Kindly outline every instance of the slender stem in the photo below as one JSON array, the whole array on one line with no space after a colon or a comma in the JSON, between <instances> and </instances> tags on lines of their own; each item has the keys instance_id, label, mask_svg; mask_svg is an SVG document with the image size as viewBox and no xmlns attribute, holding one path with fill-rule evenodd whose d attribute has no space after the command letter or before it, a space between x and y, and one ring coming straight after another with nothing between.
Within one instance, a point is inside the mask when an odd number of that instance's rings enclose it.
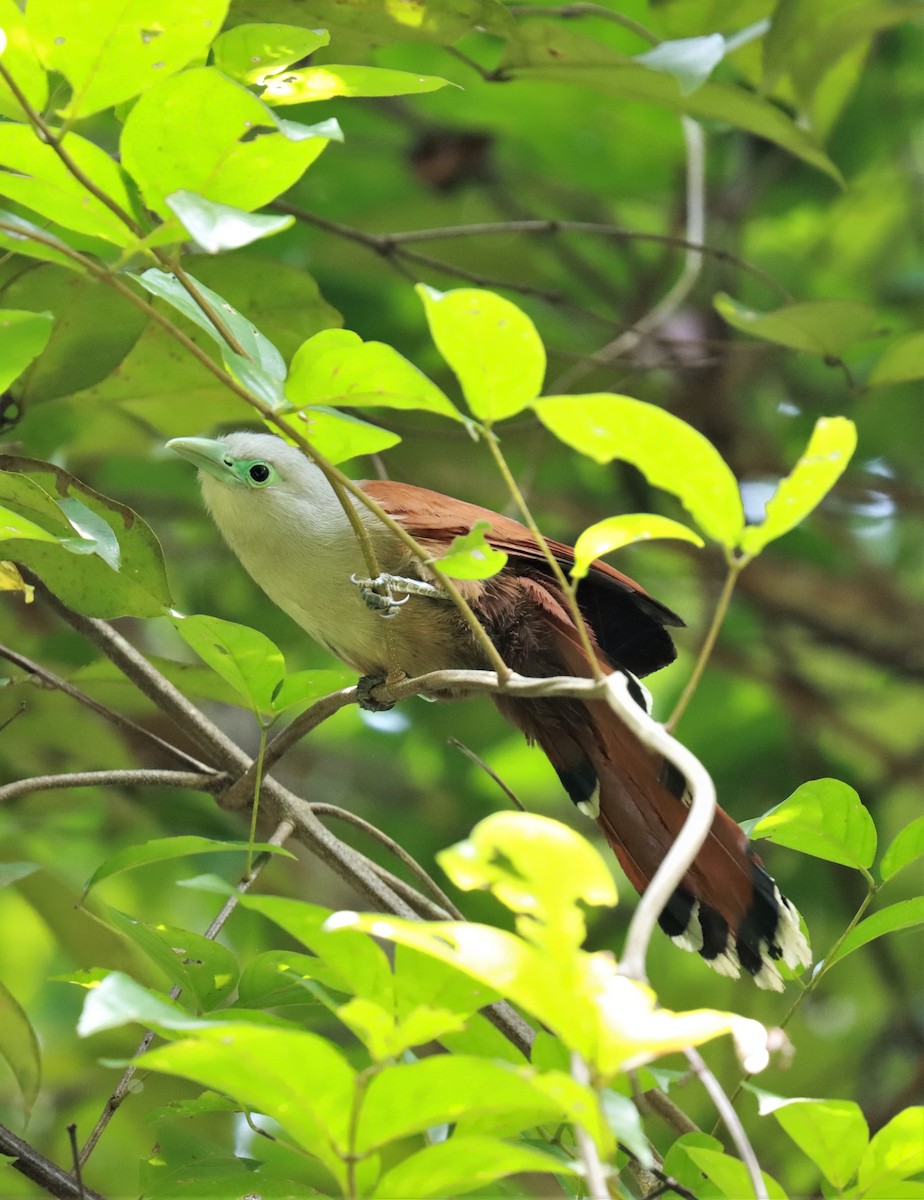
<instances>
[{"instance_id":1,"label":"slender stem","mask_svg":"<svg viewBox=\"0 0 924 1200\"><path fill-rule=\"evenodd\" d=\"M732 1104L713 1073L708 1068L698 1051L693 1048L687 1048L684 1053L693 1070L709 1094L728 1130L749 1175L754 1192L755 1200L769 1200L769 1196L757 1158L744 1130L743 1126Z\"/></svg>"},{"instance_id":2,"label":"slender stem","mask_svg":"<svg viewBox=\"0 0 924 1200\"><path fill-rule=\"evenodd\" d=\"M522 812L528 811L525 806L516 794L494 770L479 756L469 747L456 738L452 737L447 740L449 745L457 749L489 776L508 798L516 809Z\"/></svg>"},{"instance_id":3,"label":"slender stem","mask_svg":"<svg viewBox=\"0 0 924 1200\"><path fill-rule=\"evenodd\" d=\"M661 39L647 28L624 14L594 3L577 2L557 7L551 7L528 5L516 5L508 6L508 12L515 16L541 16L545 18L558 17L566 19L585 17L598 17L621 25L651 45L657 45Z\"/></svg>"},{"instance_id":4,"label":"slender stem","mask_svg":"<svg viewBox=\"0 0 924 1200\"><path fill-rule=\"evenodd\" d=\"M205 774L165 770L138 769L134 770L103 770L40 776L22 779L0 787L0 803L39 792L72 788L112 786L125 788L154 786L182 788L216 794L227 784L228 776L221 774Z\"/></svg>"},{"instance_id":5,"label":"slender stem","mask_svg":"<svg viewBox=\"0 0 924 1200\"><path fill-rule=\"evenodd\" d=\"M574 1122L574 1132L584 1171L584 1176L589 1200L610 1200L611 1194L607 1184L605 1171L596 1144L587 1129L579 1122ZM583 1086L591 1086L590 1072L584 1059L576 1051L571 1054L571 1075L575 1082Z\"/></svg>"},{"instance_id":6,"label":"slender stem","mask_svg":"<svg viewBox=\"0 0 924 1200\"><path fill-rule=\"evenodd\" d=\"M484 430L484 436L495 463L524 521L541 550L564 594L568 608L575 626L593 678L599 680L602 676L599 660L590 639L589 633L576 599L576 592L569 582L560 564L554 555L535 521L511 471L493 429Z\"/></svg>"},{"instance_id":7,"label":"slender stem","mask_svg":"<svg viewBox=\"0 0 924 1200\"><path fill-rule=\"evenodd\" d=\"M733 592L745 561L737 559L729 559L727 573L713 613L712 619L692 672L665 726L669 732L673 732L680 720L699 684L715 647L718 636L727 614Z\"/></svg>"},{"instance_id":8,"label":"slender stem","mask_svg":"<svg viewBox=\"0 0 924 1200\"><path fill-rule=\"evenodd\" d=\"M260 738L258 751L254 766L254 780L251 817L249 830L246 866L246 874L250 875L253 859L253 849L256 838L256 829L258 817L260 796L264 777L264 759L266 747L268 727L260 720Z\"/></svg>"}]
</instances>

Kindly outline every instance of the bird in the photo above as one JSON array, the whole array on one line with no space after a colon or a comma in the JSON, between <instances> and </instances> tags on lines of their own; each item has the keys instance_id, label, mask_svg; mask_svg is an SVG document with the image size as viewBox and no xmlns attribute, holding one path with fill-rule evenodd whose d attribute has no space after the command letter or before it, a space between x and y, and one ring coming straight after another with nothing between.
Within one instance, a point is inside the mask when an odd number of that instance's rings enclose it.
<instances>
[{"instance_id":1,"label":"bird","mask_svg":"<svg viewBox=\"0 0 924 1200\"><path fill-rule=\"evenodd\" d=\"M324 472L300 450L274 434L239 430L216 439L184 436L166 445L197 467L203 502L226 543L264 593L318 643L357 672L371 708L371 686L400 672L411 678L444 669L489 669L485 650L456 606L439 587L439 578L357 497L348 498L370 537L382 575L372 580L349 517ZM685 822L689 801L686 780L672 763L653 755L602 699L522 698L497 693L491 698L502 715L544 751L572 803L596 822L631 884L642 894ZM591 676L595 673L560 585L535 537L523 524L480 506L410 484L374 479L357 486L436 559L479 521L488 522L487 543L508 555L505 566L491 578L457 583L507 667L524 676ZM719 807L706 841L659 917L660 928L680 947L696 952L720 974L738 978L742 970L762 988L783 991L780 962L795 969L812 961L797 911L769 875L739 825ZM671 663L677 655L669 629L683 625L681 618L612 566L598 559L578 586L577 599L599 672L624 672L632 699L648 711L651 699L639 679ZM546 545L565 572L574 564L574 549L553 540Z\"/></svg>"}]
</instances>

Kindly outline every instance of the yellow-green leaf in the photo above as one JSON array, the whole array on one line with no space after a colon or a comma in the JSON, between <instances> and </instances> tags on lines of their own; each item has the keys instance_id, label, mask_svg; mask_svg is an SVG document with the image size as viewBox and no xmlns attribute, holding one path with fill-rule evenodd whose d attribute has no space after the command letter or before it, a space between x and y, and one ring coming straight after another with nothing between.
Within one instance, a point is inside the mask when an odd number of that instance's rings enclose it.
<instances>
[{"instance_id":1,"label":"yellow-green leaf","mask_svg":"<svg viewBox=\"0 0 924 1200\"><path fill-rule=\"evenodd\" d=\"M575 562L571 572L572 578L581 579L586 576L592 563L613 551L636 542L655 539L672 539L690 542L699 547L704 545L703 540L693 531L683 524L655 514L642 513L615 516L596 523L584 531L575 542Z\"/></svg>"}]
</instances>

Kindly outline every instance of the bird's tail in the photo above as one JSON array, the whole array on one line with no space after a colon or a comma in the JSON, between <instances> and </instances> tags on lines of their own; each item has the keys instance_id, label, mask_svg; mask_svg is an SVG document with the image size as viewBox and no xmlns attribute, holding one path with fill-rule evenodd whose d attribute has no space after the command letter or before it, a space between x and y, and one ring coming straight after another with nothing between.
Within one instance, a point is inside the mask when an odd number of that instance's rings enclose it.
<instances>
[{"instance_id":1,"label":"bird's tail","mask_svg":"<svg viewBox=\"0 0 924 1200\"><path fill-rule=\"evenodd\" d=\"M670 763L651 754L624 722L603 701L519 700L497 697L498 708L547 754L570 798L582 812L596 820L631 883L643 893L679 833L689 811L686 781ZM742 968L762 987L782 991L783 983L777 964L781 961L792 967L809 965L812 955L800 929L799 915L764 868L740 827L719 807L707 839L659 918L661 927L680 947L698 952L718 973L738 977ZM586 657L569 635L559 647L564 666L571 674L588 675ZM644 689L633 679L631 692L644 707Z\"/></svg>"}]
</instances>

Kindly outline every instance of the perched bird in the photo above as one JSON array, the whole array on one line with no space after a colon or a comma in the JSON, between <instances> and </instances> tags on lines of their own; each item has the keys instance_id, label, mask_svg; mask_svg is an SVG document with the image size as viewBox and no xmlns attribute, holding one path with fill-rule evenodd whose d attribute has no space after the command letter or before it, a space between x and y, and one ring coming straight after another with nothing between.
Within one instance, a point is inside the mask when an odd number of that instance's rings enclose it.
<instances>
[{"instance_id":1,"label":"perched bird","mask_svg":"<svg viewBox=\"0 0 924 1200\"><path fill-rule=\"evenodd\" d=\"M389 595L381 597L382 583L368 580L363 555L348 518L324 474L297 449L269 433L236 432L217 440L180 437L167 445L197 466L205 504L228 545L263 591L318 642L364 677L380 680L396 670L414 676L441 669L486 669L485 653L454 604L437 589L435 576L359 500L352 501L372 540ZM643 892L686 819L685 780L672 765L653 756L604 701L515 698L497 694L493 701L502 714L544 750L572 801L598 824L632 884ZM494 578L459 585L508 667L525 676L591 675L592 671L560 587L534 538L523 525L489 510L418 487L390 481L370 481L359 486L436 558L443 555L454 537L467 533L477 520L490 522L487 540L510 557ZM660 926L679 946L696 951L720 973L737 977L741 967L763 988L783 989L777 962L807 965L811 957L794 908L781 894L737 824L719 808L705 844L661 915ZM578 598L601 669L627 673L633 697L646 708L646 693L636 679L671 663L676 653L667 628L683 622L636 583L599 560L579 587ZM567 572L574 561L571 547L549 541L551 551Z\"/></svg>"}]
</instances>

